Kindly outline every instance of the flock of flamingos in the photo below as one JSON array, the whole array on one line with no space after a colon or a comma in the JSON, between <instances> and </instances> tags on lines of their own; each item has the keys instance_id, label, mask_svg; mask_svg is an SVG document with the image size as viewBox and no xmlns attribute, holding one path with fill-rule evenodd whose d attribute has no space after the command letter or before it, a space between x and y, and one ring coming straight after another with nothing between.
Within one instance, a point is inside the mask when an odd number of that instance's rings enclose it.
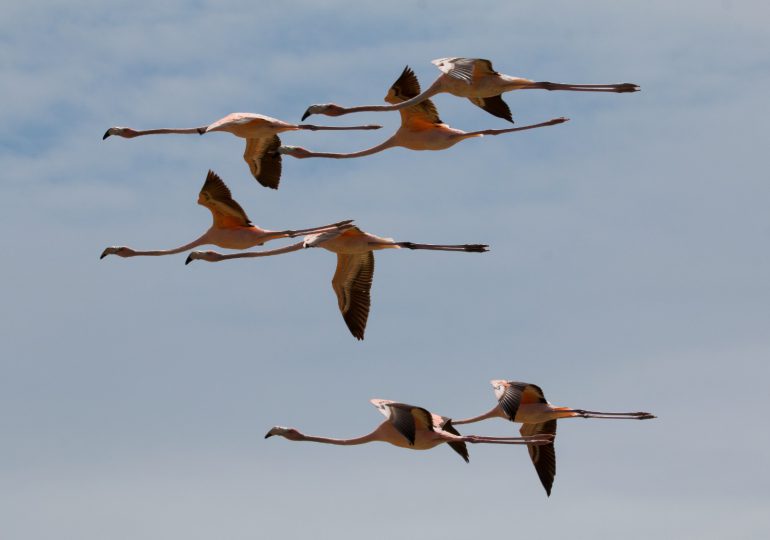
<instances>
[{"instance_id":1,"label":"flock of flamingos","mask_svg":"<svg viewBox=\"0 0 770 540\"><path fill-rule=\"evenodd\" d=\"M342 159L361 157L399 146L414 150L444 150L468 138L497 135L555 125L567 121L564 117L524 127L466 132L451 127L442 121L430 97L443 92L462 97L494 116L513 122L510 110L502 98L503 93L514 90L535 89L592 92L636 92L640 88L632 83L585 85L539 82L497 73L488 59L440 58L432 62L443 73L423 92L413 71L407 66L385 96L386 105L371 105L345 108L332 103L311 105L302 116L302 120L313 114L337 116L364 111L400 111L401 125L393 135L377 146L348 154L313 152L301 147L282 145L279 133L300 130L361 130L380 129L378 125L335 127L288 123L255 113L233 113L209 125L192 128L168 128L137 130L125 127L110 127L102 137L116 136L127 138L156 134L206 134L212 132L227 132L247 140L243 157L255 179L266 188L278 189L281 176L283 155L299 158L318 157ZM555 440L557 419L574 417L613 419L650 419L656 416L646 412L599 412L551 405L540 388L534 384L494 379L492 384L498 403L488 412L471 418L454 420L419 407L382 399L372 399L371 403L387 418L373 432L357 438L339 439L305 435L292 428L274 426L264 438L277 435L293 441L309 441L339 445L355 445L378 441L409 449L426 450L445 442L467 462L469 458L466 443L525 444L543 487L550 494L555 475ZM274 240L304 236L302 241L278 249L225 255L212 251L192 251L184 264L196 260L215 262L231 259L272 256L318 246L337 254L337 264L332 283L344 321L355 339L363 340L369 312L375 250L400 248L482 253L489 250L486 244L440 245L398 241L364 232L347 220L312 228L274 231L255 226L218 175L209 170L197 202L208 208L213 216L213 225L197 239L173 249L142 251L123 246L108 246L100 256L115 255L122 257L172 255L210 244L229 249L244 250ZM522 424L519 437L491 437L460 434L453 426L481 421L490 418L500 418Z\"/></svg>"}]
</instances>

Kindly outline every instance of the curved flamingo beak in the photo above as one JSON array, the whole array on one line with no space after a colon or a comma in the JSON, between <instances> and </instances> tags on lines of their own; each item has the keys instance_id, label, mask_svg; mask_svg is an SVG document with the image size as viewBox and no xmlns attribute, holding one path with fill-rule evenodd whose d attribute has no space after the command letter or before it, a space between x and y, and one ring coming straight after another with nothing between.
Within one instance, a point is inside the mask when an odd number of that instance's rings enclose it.
<instances>
[{"instance_id":1,"label":"curved flamingo beak","mask_svg":"<svg viewBox=\"0 0 770 540\"><path fill-rule=\"evenodd\" d=\"M104 140L110 136L111 134L109 129L104 133L103 137L103 141Z\"/></svg>"},{"instance_id":2,"label":"curved flamingo beak","mask_svg":"<svg viewBox=\"0 0 770 540\"><path fill-rule=\"evenodd\" d=\"M301 118L302 122L303 121L313 113L310 112L310 108L308 108L304 113Z\"/></svg>"},{"instance_id":3,"label":"curved flamingo beak","mask_svg":"<svg viewBox=\"0 0 770 540\"><path fill-rule=\"evenodd\" d=\"M191 253L187 258L185 262L185 265L189 265L194 259L193 260Z\"/></svg>"}]
</instances>

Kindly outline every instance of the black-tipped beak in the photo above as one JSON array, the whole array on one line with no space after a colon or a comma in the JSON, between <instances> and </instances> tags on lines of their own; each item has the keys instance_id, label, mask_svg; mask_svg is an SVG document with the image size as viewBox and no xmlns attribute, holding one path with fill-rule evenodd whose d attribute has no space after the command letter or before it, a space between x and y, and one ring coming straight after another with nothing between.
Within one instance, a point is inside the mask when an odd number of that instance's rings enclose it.
<instances>
[{"instance_id":1,"label":"black-tipped beak","mask_svg":"<svg viewBox=\"0 0 770 540\"><path fill-rule=\"evenodd\" d=\"M309 107L302 116L301 120L303 121L312 114L310 111Z\"/></svg>"},{"instance_id":2,"label":"black-tipped beak","mask_svg":"<svg viewBox=\"0 0 770 540\"><path fill-rule=\"evenodd\" d=\"M274 435L270 432L269 432L263 437L266 439Z\"/></svg>"},{"instance_id":3,"label":"black-tipped beak","mask_svg":"<svg viewBox=\"0 0 770 540\"><path fill-rule=\"evenodd\" d=\"M108 255L107 251L105 250L100 256L99 258L100 260L104 258Z\"/></svg>"},{"instance_id":4,"label":"black-tipped beak","mask_svg":"<svg viewBox=\"0 0 770 540\"><path fill-rule=\"evenodd\" d=\"M103 141L104 140L110 136L111 135L109 131L109 129L104 133L103 137Z\"/></svg>"},{"instance_id":5,"label":"black-tipped beak","mask_svg":"<svg viewBox=\"0 0 770 540\"><path fill-rule=\"evenodd\" d=\"M191 255L188 255L188 256L185 262L185 265L187 265L189 264L194 260Z\"/></svg>"}]
</instances>

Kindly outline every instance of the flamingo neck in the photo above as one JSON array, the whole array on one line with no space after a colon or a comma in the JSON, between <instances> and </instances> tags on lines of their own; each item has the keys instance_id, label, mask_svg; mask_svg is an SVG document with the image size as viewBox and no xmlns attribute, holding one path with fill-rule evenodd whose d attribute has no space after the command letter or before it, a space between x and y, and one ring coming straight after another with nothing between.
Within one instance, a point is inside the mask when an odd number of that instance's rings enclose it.
<instances>
[{"instance_id":1,"label":"flamingo neck","mask_svg":"<svg viewBox=\"0 0 770 540\"><path fill-rule=\"evenodd\" d=\"M377 432L375 431L360 437L348 439L342 439L305 435L301 435L300 441L316 442L320 443L347 446L364 444L375 441L380 440L377 436Z\"/></svg>"},{"instance_id":2,"label":"flamingo neck","mask_svg":"<svg viewBox=\"0 0 770 540\"><path fill-rule=\"evenodd\" d=\"M296 251L304 248L304 241L285 247L271 250L252 252L245 252L223 255L219 255L218 261L240 258L252 258L276 255Z\"/></svg>"},{"instance_id":3,"label":"flamingo neck","mask_svg":"<svg viewBox=\"0 0 770 540\"><path fill-rule=\"evenodd\" d=\"M452 420L452 424L456 425L473 423L492 418L506 418L506 416L502 410L499 405L486 413L473 417L465 419L459 420Z\"/></svg>"},{"instance_id":4,"label":"flamingo neck","mask_svg":"<svg viewBox=\"0 0 770 540\"><path fill-rule=\"evenodd\" d=\"M205 132L206 126L198 128L164 128L145 130L137 130L135 136L139 136L157 134L202 134Z\"/></svg>"},{"instance_id":5,"label":"flamingo neck","mask_svg":"<svg viewBox=\"0 0 770 540\"><path fill-rule=\"evenodd\" d=\"M443 87L442 78L439 76L429 88L416 96L407 100L396 104L382 105L370 105L345 108L343 114L347 114L357 112L370 112L393 111L405 109L421 102L439 93L447 91Z\"/></svg>"},{"instance_id":6,"label":"flamingo neck","mask_svg":"<svg viewBox=\"0 0 770 540\"><path fill-rule=\"evenodd\" d=\"M341 159L362 157L374 154L397 145L396 145L393 136L391 138L376 146L358 152L350 153L335 153L313 152L307 152L306 157L321 157L326 158Z\"/></svg>"},{"instance_id":7,"label":"flamingo neck","mask_svg":"<svg viewBox=\"0 0 770 540\"><path fill-rule=\"evenodd\" d=\"M161 256L181 253L202 245L209 243L207 233L197 239L187 244L172 249L164 250L134 251L135 252L129 256Z\"/></svg>"}]
</instances>

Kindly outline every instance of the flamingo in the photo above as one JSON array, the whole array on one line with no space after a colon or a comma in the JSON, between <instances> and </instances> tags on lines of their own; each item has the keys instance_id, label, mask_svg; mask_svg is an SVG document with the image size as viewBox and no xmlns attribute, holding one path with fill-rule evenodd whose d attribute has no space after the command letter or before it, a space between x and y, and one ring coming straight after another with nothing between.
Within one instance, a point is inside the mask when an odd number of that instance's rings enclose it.
<instances>
[{"instance_id":1,"label":"flamingo","mask_svg":"<svg viewBox=\"0 0 770 540\"><path fill-rule=\"evenodd\" d=\"M359 340L363 340L370 307L370 291L372 286L374 267L374 258L373 251L383 249L414 249L471 252L488 252L488 246L480 244L446 245L421 244L410 242L397 242L390 238L383 238L365 232L347 223L344 227L308 235L301 242L278 249L258 252L248 252L225 255L212 251L192 251L186 261L186 265L195 260L203 260L213 262L237 258L249 258L271 256L297 251L305 248L320 247L337 254L337 266L332 281L332 286L337 297L340 311L347 326L354 337Z\"/></svg>"},{"instance_id":2,"label":"flamingo","mask_svg":"<svg viewBox=\"0 0 770 540\"><path fill-rule=\"evenodd\" d=\"M491 384L499 403L490 411L475 417L452 421L456 425L467 424L491 418L502 418L523 424L519 432L524 436L531 436L547 435L551 437L551 443L539 446L530 445L528 448L530 456L540 480L548 496L550 496L555 475L556 463L554 444L558 419L575 417L613 419L634 419L641 420L657 418L648 412L631 412L627 413L590 411L565 407L553 406L547 401L541 388L536 385L522 382L502 380L492 380Z\"/></svg>"},{"instance_id":3,"label":"flamingo","mask_svg":"<svg viewBox=\"0 0 770 540\"><path fill-rule=\"evenodd\" d=\"M383 126L369 125L342 127L319 126L306 124L293 124L263 115L252 113L232 113L209 125L193 128L165 128L145 130L140 131L125 127L111 127L104 133L103 140L112 135L128 138L156 134L204 134L212 132L228 132L238 137L246 139L246 146L243 156L255 179L263 186L278 190L281 173L281 156L276 151L281 144L278 134L286 131L307 130L365 130L378 129Z\"/></svg>"},{"instance_id":4,"label":"flamingo","mask_svg":"<svg viewBox=\"0 0 770 540\"><path fill-rule=\"evenodd\" d=\"M492 129L470 132L466 132L450 127L439 118L436 107L430 99L423 99L411 106L399 110L401 117L401 125L394 135L379 145L357 152L347 154L311 152L301 147L291 146L282 146L278 148L278 153L290 155L297 158L319 157L334 158L351 158L367 156L394 147L403 147L413 150L441 150L446 149L466 139L491 135L496 135L548 126L567 122L567 118L556 118L546 122L517 128L503 129ZM387 93L384 101L394 104L402 104L421 94L418 79L408 65Z\"/></svg>"},{"instance_id":5,"label":"flamingo","mask_svg":"<svg viewBox=\"0 0 770 540\"><path fill-rule=\"evenodd\" d=\"M633 83L586 85L537 82L527 79L505 75L495 71L490 60L469 58L452 57L436 59L431 62L443 72L427 90L403 102L386 106L372 105L345 108L332 103L311 105L302 116L303 121L312 114L323 114L329 116L339 116L355 112L370 111L387 111L400 110L417 104L439 93L449 93L456 96L468 98L472 103L493 115L513 122L509 106L502 100L502 94L511 90L531 89L558 90L592 92L610 92L621 93L639 91L639 86Z\"/></svg>"},{"instance_id":6,"label":"flamingo","mask_svg":"<svg viewBox=\"0 0 770 540\"><path fill-rule=\"evenodd\" d=\"M530 446L549 444L551 438L547 435L540 435L520 437L488 437L473 435L462 436L453 426L451 419L434 414L424 408L382 399L369 400L386 418L375 430L364 436L348 439L339 439L306 435L293 428L275 426L268 431L265 438L277 435L293 441L307 441L338 445L358 445L376 441L385 442L403 448L418 450L428 450L445 442L467 462L469 461L466 443L513 444L526 444Z\"/></svg>"},{"instance_id":7,"label":"flamingo","mask_svg":"<svg viewBox=\"0 0 770 540\"><path fill-rule=\"evenodd\" d=\"M353 220L349 220L309 229L274 231L259 228L252 223L240 205L232 198L230 190L217 174L210 170L199 195L198 204L206 207L212 212L213 224L203 235L189 243L169 250L137 251L125 246L109 246L101 253L100 260L109 255L117 255L121 257L148 256L160 256L180 253L202 245L210 244L229 249L244 249L260 245L272 240L334 230L344 230Z\"/></svg>"}]
</instances>

